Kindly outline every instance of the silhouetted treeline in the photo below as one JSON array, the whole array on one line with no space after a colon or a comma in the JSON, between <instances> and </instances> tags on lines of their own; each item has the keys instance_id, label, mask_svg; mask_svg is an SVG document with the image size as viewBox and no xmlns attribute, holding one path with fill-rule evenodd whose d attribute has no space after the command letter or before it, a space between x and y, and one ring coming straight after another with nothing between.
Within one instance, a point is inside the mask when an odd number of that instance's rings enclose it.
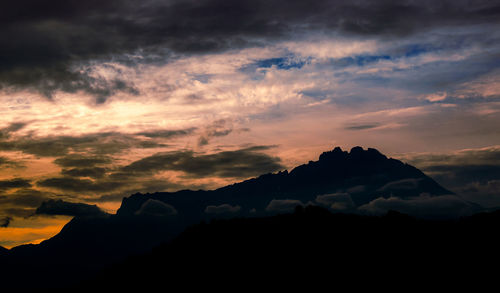
<instances>
[{"instance_id":1,"label":"silhouetted treeline","mask_svg":"<svg viewBox=\"0 0 500 293\"><path fill-rule=\"evenodd\" d=\"M230 291L276 289L293 289L305 285L308 289L329 286L330 290L346 285L356 288L387 288L401 281L411 282L404 286L416 287L434 282L453 282L454 286L477 277L479 272L492 273L496 268L487 269L489 264L493 264L498 259L500 242L496 234L500 223L500 212L480 214L459 220L449 221L420 220L395 212L390 212L382 217L339 214L333 214L321 208L309 206L305 208L299 208L292 214L261 218L219 220L192 226L171 242L157 247L151 253L130 258L103 271L96 277L77 286L81 291L104 290L117 292L135 289L139 292L164 292L202 288L208 291Z\"/></svg>"}]
</instances>

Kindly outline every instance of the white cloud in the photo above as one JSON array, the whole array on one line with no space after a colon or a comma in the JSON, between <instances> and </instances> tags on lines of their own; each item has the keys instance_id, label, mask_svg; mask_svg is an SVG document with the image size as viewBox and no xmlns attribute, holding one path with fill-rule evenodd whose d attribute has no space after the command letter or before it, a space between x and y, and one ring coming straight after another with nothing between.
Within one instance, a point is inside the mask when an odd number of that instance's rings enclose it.
<instances>
[{"instance_id":1,"label":"white cloud","mask_svg":"<svg viewBox=\"0 0 500 293\"><path fill-rule=\"evenodd\" d=\"M283 200L279 200L273 199L268 205L266 208L266 211L271 212L293 212L296 207L299 206L303 206L304 204L299 200L287 199Z\"/></svg>"},{"instance_id":2,"label":"white cloud","mask_svg":"<svg viewBox=\"0 0 500 293\"><path fill-rule=\"evenodd\" d=\"M448 95L447 94L446 92L439 92L425 96L425 98L427 101L434 102L442 101L446 99Z\"/></svg>"},{"instance_id":3,"label":"white cloud","mask_svg":"<svg viewBox=\"0 0 500 293\"><path fill-rule=\"evenodd\" d=\"M331 39L308 40L296 42L288 42L284 44L285 48L294 53L306 57L311 57L321 59L340 58L369 53L374 53L379 47L377 41L373 40L357 40L337 38Z\"/></svg>"},{"instance_id":4,"label":"white cloud","mask_svg":"<svg viewBox=\"0 0 500 293\"><path fill-rule=\"evenodd\" d=\"M210 214L220 214L233 213L237 213L241 208L239 205L233 206L229 204L223 204L217 206L213 205L206 206L205 213Z\"/></svg>"},{"instance_id":5,"label":"white cloud","mask_svg":"<svg viewBox=\"0 0 500 293\"><path fill-rule=\"evenodd\" d=\"M137 215L158 216L170 216L177 215L178 213L176 209L172 206L168 204L161 201L152 199L148 199L135 214Z\"/></svg>"},{"instance_id":6,"label":"white cloud","mask_svg":"<svg viewBox=\"0 0 500 293\"><path fill-rule=\"evenodd\" d=\"M396 190L411 190L417 188L418 188L419 182L423 179L421 178L409 178L400 180L390 182L386 184L379 189L379 191Z\"/></svg>"},{"instance_id":7,"label":"white cloud","mask_svg":"<svg viewBox=\"0 0 500 293\"><path fill-rule=\"evenodd\" d=\"M431 218L441 218L456 217L468 215L478 211L478 207L461 199L460 197L453 195L431 196L423 194L419 196L406 199L396 198L398 197L382 198L378 198L358 208L359 211L380 215L387 213L387 211L392 210L418 217Z\"/></svg>"},{"instance_id":8,"label":"white cloud","mask_svg":"<svg viewBox=\"0 0 500 293\"><path fill-rule=\"evenodd\" d=\"M319 195L316 197L315 202L323 206L330 208L334 210L344 210L351 209L355 207L355 205L349 193L335 193L333 194L329 194Z\"/></svg>"}]
</instances>

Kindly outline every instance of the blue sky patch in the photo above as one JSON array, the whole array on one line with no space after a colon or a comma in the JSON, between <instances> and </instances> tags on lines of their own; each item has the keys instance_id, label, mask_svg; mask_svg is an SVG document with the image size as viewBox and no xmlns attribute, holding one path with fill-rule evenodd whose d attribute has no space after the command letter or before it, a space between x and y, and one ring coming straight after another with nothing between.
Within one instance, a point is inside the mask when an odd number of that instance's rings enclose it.
<instances>
[{"instance_id":1,"label":"blue sky patch","mask_svg":"<svg viewBox=\"0 0 500 293\"><path fill-rule=\"evenodd\" d=\"M273 58L258 60L252 63L246 65L240 68L240 71L250 74L255 72L258 69L275 67L280 70L289 70L297 68L297 69L301 69L302 67L310 62L310 58L299 58L295 56L287 56L285 57Z\"/></svg>"}]
</instances>

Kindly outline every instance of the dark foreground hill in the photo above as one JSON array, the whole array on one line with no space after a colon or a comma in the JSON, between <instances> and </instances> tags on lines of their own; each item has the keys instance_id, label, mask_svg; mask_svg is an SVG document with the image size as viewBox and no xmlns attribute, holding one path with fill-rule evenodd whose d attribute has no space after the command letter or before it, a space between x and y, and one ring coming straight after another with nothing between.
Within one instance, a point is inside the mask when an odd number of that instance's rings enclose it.
<instances>
[{"instance_id":1,"label":"dark foreground hill","mask_svg":"<svg viewBox=\"0 0 500 293\"><path fill-rule=\"evenodd\" d=\"M366 215L383 215L389 210L396 210L422 218L435 219L454 219L477 212L479 207L463 200L441 186L416 168L394 159L390 159L373 149L364 150L357 146L349 152L343 151L339 148L323 153L318 160L295 168L291 171L263 175L259 177L210 191L194 191L186 190L172 193L136 194L124 199L116 215L97 214L87 217L76 217L67 224L58 235L37 245L23 245L12 249L0 256L0 279L4 288L31 288L67 286L93 274L104 267L133 255L143 253L162 243L168 243L188 227L214 219L251 218L267 218L274 215L292 212L298 206L310 205L324 207L327 211ZM326 237L331 240L339 226L353 227L357 234L369 233L378 241L379 237L357 223L379 222L378 218L364 218L359 215L346 222L330 222L331 226L316 230L316 237ZM259 223L257 219L231 223L226 233L230 234L247 228L247 223ZM258 241L264 241L271 236L268 229L259 234L257 229L252 232ZM299 255L312 253L313 247L300 250ZM215 241L226 241L225 237L214 236ZM202 248L191 246L193 255ZM280 247L286 250L287 244L283 242ZM180 267L182 260L175 260ZM206 259L215 263L217 259ZM365 242L370 239L359 238ZM248 246L241 246L245 251ZM432 240L426 237L431 245ZM195 245L205 245L201 242ZM184 240L175 240L180 243Z\"/></svg>"},{"instance_id":2,"label":"dark foreground hill","mask_svg":"<svg viewBox=\"0 0 500 293\"><path fill-rule=\"evenodd\" d=\"M493 264L498 260L500 239L493 232L500 223L500 213L481 214L459 220L445 221L421 220L392 211L381 217L340 214L333 214L322 208L309 206L305 208L298 208L295 213L263 218L219 220L190 227L172 242L157 247L150 253L134 257L106 269L93 278L73 287L74 291L92 292L96 289L113 292L132 291L147 292L188 290L221 291L264 290L277 289L281 291L305 286L309 288L353 288L388 289L403 281L409 282L399 289L413 287L450 283L448 288L476 280L479 272L484 273L480 278L487 278L495 273L495 268L487 269L488 263Z\"/></svg>"}]
</instances>

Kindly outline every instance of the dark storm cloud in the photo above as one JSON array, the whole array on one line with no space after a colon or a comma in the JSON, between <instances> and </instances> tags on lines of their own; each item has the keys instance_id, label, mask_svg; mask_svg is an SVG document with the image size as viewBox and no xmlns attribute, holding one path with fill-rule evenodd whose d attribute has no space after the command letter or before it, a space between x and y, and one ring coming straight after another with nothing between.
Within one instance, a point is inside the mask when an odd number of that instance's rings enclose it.
<instances>
[{"instance_id":1,"label":"dark storm cloud","mask_svg":"<svg viewBox=\"0 0 500 293\"><path fill-rule=\"evenodd\" d=\"M42 180L37 182L37 186L57 189L65 191L76 192L107 192L121 187L127 184L127 182L121 181L109 181L105 180L99 181L95 181L88 179L83 179L71 177L58 177L54 178L50 178Z\"/></svg>"},{"instance_id":2,"label":"dark storm cloud","mask_svg":"<svg viewBox=\"0 0 500 293\"><path fill-rule=\"evenodd\" d=\"M210 125L206 127L205 128L204 132L200 137L197 143L201 146L206 145L208 144L210 139L216 137L221 137L226 136L233 132L233 129L232 122L224 119L220 119L220 120L215 121Z\"/></svg>"},{"instance_id":3,"label":"dark storm cloud","mask_svg":"<svg viewBox=\"0 0 500 293\"><path fill-rule=\"evenodd\" d=\"M98 167L95 167L91 168L80 168L66 169L61 172L62 175L74 177L83 177L100 178L104 177L107 171L107 169Z\"/></svg>"},{"instance_id":4,"label":"dark storm cloud","mask_svg":"<svg viewBox=\"0 0 500 293\"><path fill-rule=\"evenodd\" d=\"M425 166L448 165L495 165L500 164L500 147L491 147L489 148L466 150L454 153L442 154L423 154L412 156L406 160L412 164Z\"/></svg>"},{"instance_id":5,"label":"dark storm cloud","mask_svg":"<svg viewBox=\"0 0 500 293\"><path fill-rule=\"evenodd\" d=\"M500 148L491 148L462 151L457 153L445 154L439 154L419 155L409 159L408 162L415 165L444 184L449 185L454 185L472 182L485 182L497 179L500 179Z\"/></svg>"},{"instance_id":6,"label":"dark storm cloud","mask_svg":"<svg viewBox=\"0 0 500 293\"><path fill-rule=\"evenodd\" d=\"M53 162L62 167L61 176L40 180L35 184L39 187L44 187L72 193L76 193L87 192L97 194L107 194L102 196L102 201L113 201L126 195L138 192L154 192L172 189L186 188L187 187L164 180L160 180L148 177L152 172L123 171L124 167L117 166L115 159L106 155L93 155L71 154L57 159Z\"/></svg>"},{"instance_id":7,"label":"dark storm cloud","mask_svg":"<svg viewBox=\"0 0 500 293\"><path fill-rule=\"evenodd\" d=\"M31 187L30 181L25 179L19 178L14 178L16 179L5 180L1 180L0 183L0 190L11 189L18 188L22 188Z\"/></svg>"},{"instance_id":8,"label":"dark storm cloud","mask_svg":"<svg viewBox=\"0 0 500 293\"><path fill-rule=\"evenodd\" d=\"M0 227L5 228L9 226L11 221L12 221L12 218L8 216L4 217L0 217Z\"/></svg>"},{"instance_id":9,"label":"dark storm cloud","mask_svg":"<svg viewBox=\"0 0 500 293\"><path fill-rule=\"evenodd\" d=\"M28 217L34 214L36 208L44 201L55 195L53 194L40 191L30 188L22 188L13 192L5 193L0 193L0 213L12 217Z\"/></svg>"},{"instance_id":10,"label":"dark storm cloud","mask_svg":"<svg viewBox=\"0 0 500 293\"><path fill-rule=\"evenodd\" d=\"M133 148L149 148L162 147L166 145L152 141L142 140L134 136L120 133L110 132L102 133L89 134L78 136L62 136L34 137L28 136L12 139L0 141L0 150L11 151L20 151L42 157L57 157L67 155L70 151L81 152L88 152L98 155L115 154Z\"/></svg>"},{"instance_id":11,"label":"dark storm cloud","mask_svg":"<svg viewBox=\"0 0 500 293\"><path fill-rule=\"evenodd\" d=\"M0 129L0 139L4 139L10 137L10 134L18 131L25 127L27 124L28 123L18 122L16 123L12 123L8 126Z\"/></svg>"},{"instance_id":12,"label":"dark storm cloud","mask_svg":"<svg viewBox=\"0 0 500 293\"><path fill-rule=\"evenodd\" d=\"M11 168L22 167L22 164L18 162L15 162L11 160L8 158L0 156L0 168Z\"/></svg>"},{"instance_id":13,"label":"dark storm cloud","mask_svg":"<svg viewBox=\"0 0 500 293\"><path fill-rule=\"evenodd\" d=\"M48 199L52 194L47 193L37 190L30 188L24 188L12 193L4 196L0 200L1 204L10 204L15 206L22 207L34 208L39 206L43 201Z\"/></svg>"},{"instance_id":14,"label":"dark storm cloud","mask_svg":"<svg viewBox=\"0 0 500 293\"><path fill-rule=\"evenodd\" d=\"M55 215L78 216L93 216L106 215L100 208L95 205L91 205L82 203L76 203L68 202L61 200L49 200L44 202L37 208L35 213L39 215Z\"/></svg>"},{"instance_id":15,"label":"dark storm cloud","mask_svg":"<svg viewBox=\"0 0 500 293\"><path fill-rule=\"evenodd\" d=\"M133 175L129 174L120 174L124 177L122 179L127 181L126 189L115 192L108 192L92 199L96 202L111 202L122 201L123 197L128 197L132 194L139 193L153 193L158 192L179 190L190 189L196 190L201 189L208 189L209 187L202 184L191 183L187 185L169 181L165 179L151 179L151 177L138 177L137 174ZM115 176L110 176L113 178Z\"/></svg>"},{"instance_id":16,"label":"dark storm cloud","mask_svg":"<svg viewBox=\"0 0 500 293\"><path fill-rule=\"evenodd\" d=\"M35 210L36 209L30 208L10 207L8 208L6 208L2 209L2 212L9 215L13 217L24 217L26 218L32 216Z\"/></svg>"},{"instance_id":17,"label":"dark storm cloud","mask_svg":"<svg viewBox=\"0 0 500 293\"><path fill-rule=\"evenodd\" d=\"M84 90L98 97L97 102L103 102L105 98L117 91L137 93L134 86L118 78L108 79L94 75L87 71L74 69L78 64L92 60L112 60L135 62L122 56L140 51L147 61L149 56L165 56L165 52L175 52L183 54L202 53L261 44L290 37L294 34L309 34L315 31L328 32L340 31L347 34L400 36L435 27L474 24L498 24L500 17L500 1L477 0L473 1L349 1L319 0L315 1L289 0L260 0L224 1L220 0L144 1L116 0L101 1L53 0L21 0L17 1L4 1L0 10L0 86L35 88L49 97L55 89L70 92Z\"/></svg>"},{"instance_id":18,"label":"dark storm cloud","mask_svg":"<svg viewBox=\"0 0 500 293\"><path fill-rule=\"evenodd\" d=\"M362 124L348 125L343 129L350 130L365 130L375 128L381 125L377 123L371 123L369 124Z\"/></svg>"},{"instance_id":19,"label":"dark storm cloud","mask_svg":"<svg viewBox=\"0 0 500 293\"><path fill-rule=\"evenodd\" d=\"M113 158L106 156L89 156L77 154L73 154L63 157L59 158L54 161L54 163L62 167L67 167L90 168L99 165L107 165L113 163Z\"/></svg>"},{"instance_id":20,"label":"dark storm cloud","mask_svg":"<svg viewBox=\"0 0 500 293\"><path fill-rule=\"evenodd\" d=\"M493 147L483 149L469 150L448 154L436 154L418 155L408 159L407 162L416 166L444 186L471 201L477 202L487 207L496 206L500 206L500 174L500 148Z\"/></svg>"},{"instance_id":21,"label":"dark storm cloud","mask_svg":"<svg viewBox=\"0 0 500 293\"><path fill-rule=\"evenodd\" d=\"M429 166L424 169L431 174L436 178L436 180L450 184L453 182L461 183L466 182L478 182L483 183L487 182L491 180L500 179L500 165L437 165L433 166Z\"/></svg>"},{"instance_id":22,"label":"dark storm cloud","mask_svg":"<svg viewBox=\"0 0 500 293\"><path fill-rule=\"evenodd\" d=\"M136 133L136 135L139 135L151 138L171 138L190 135L198 128L187 128L189 129L173 130L161 130L142 132Z\"/></svg>"},{"instance_id":23,"label":"dark storm cloud","mask_svg":"<svg viewBox=\"0 0 500 293\"><path fill-rule=\"evenodd\" d=\"M72 194L90 193L95 201L99 202L120 201L122 198L138 192L147 193L151 193L172 190L177 190L189 188L204 188L205 186L190 185L188 186L183 185L163 179L158 179L147 177L150 174L136 173L109 173L101 177L83 176L92 178L93 180L85 178L79 178L80 176L73 177L66 175L66 176L50 178L39 181L35 184L39 187L43 187L57 190ZM42 198L46 199L49 197L45 196ZM50 197L55 197L52 193ZM38 201L37 207L40 203Z\"/></svg>"},{"instance_id":24,"label":"dark storm cloud","mask_svg":"<svg viewBox=\"0 0 500 293\"><path fill-rule=\"evenodd\" d=\"M5 165L6 165L10 164L10 160L4 157L0 157L0 166Z\"/></svg>"},{"instance_id":25,"label":"dark storm cloud","mask_svg":"<svg viewBox=\"0 0 500 293\"><path fill-rule=\"evenodd\" d=\"M280 159L258 152L269 147L252 147L233 151L227 151L206 155L197 155L191 151L183 151L163 153L159 153L149 157L144 158L122 168L122 172L130 174L151 173L166 170L183 171L190 177L219 177L242 178L254 176L269 172L273 172L284 168L280 163Z\"/></svg>"}]
</instances>

